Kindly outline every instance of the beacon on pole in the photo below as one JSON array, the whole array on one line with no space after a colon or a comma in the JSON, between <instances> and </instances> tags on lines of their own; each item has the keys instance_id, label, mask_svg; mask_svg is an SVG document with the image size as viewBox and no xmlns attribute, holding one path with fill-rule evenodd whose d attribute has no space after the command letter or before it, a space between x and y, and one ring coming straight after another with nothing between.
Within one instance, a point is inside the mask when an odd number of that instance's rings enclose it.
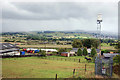
<instances>
[{"instance_id":1,"label":"beacon on pole","mask_svg":"<svg viewBox=\"0 0 120 80\"><path fill-rule=\"evenodd\" d=\"M97 19L97 28L98 36L97 37L100 41L100 48L99 46L100 52L100 56L101 54L101 26L102 18L102 14L98 14Z\"/></svg>"}]
</instances>

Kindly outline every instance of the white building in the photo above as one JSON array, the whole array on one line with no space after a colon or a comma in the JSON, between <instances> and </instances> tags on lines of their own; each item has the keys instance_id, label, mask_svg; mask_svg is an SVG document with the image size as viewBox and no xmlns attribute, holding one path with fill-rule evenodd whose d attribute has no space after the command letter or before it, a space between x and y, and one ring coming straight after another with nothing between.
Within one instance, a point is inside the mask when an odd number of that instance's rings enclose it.
<instances>
[{"instance_id":1,"label":"white building","mask_svg":"<svg viewBox=\"0 0 120 80\"><path fill-rule=\"evenodd\" d=\"M55 49L40 49L47 52L59 52Z\"/></svg>"}]
</instances>

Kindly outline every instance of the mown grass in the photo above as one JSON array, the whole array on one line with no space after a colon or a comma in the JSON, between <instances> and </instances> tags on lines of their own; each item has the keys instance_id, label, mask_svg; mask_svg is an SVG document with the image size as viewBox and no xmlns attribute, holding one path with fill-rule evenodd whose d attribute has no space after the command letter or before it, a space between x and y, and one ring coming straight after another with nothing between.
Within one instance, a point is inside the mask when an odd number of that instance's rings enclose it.
<instances>
[{"instance_id":1,"label":"mown grass","mask_svg":"<svg viewBox=\"0 0 120 80\"><path fill-rule=\"evenodd\" d=\"M27 57L23 58L7 58L2 60L2 76L5 78L55 78L56 73L58 76L58 78L69 78L73 77L73 69L76 69L75 77L87 77L89 78L94 77L94 63L82 63L68 61L50 60L46 59L42 59L38 57ZM87 70L85 73L85 64L87 65Z\"/></svg>"}]
</instances>

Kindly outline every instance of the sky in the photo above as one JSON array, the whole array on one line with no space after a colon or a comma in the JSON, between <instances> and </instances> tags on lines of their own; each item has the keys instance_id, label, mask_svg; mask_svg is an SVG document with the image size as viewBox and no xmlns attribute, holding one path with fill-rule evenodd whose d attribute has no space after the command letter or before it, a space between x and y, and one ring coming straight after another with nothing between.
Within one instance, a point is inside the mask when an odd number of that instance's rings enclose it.
<instances>
[{"instance_id":1,"label":"sky","mask_svg":"<svg viewBox=\"0 0 120 80\"><path fill-rule=\"evenodd\" d=\"M2 23L2 32L8 32L27 31L43 31L47 30L54 31L64 31L79 30L92 31L96 31L97 29L97 16L98 14L102 14L102 16L103 22L101 23L102 31L104 31L116 33L118 32L118 2L105 2L104 0L100 2L99 2L100 0L98 2L94 1L89 1L83 2L75 1L67 2L69 1L64 2L56 1L49 2L33 1L24 0L20 2L13 1L9 1L5 0L6 1L2 1L2 15L0 18L0 20L2 20L2 22L0 22L1 25Z\"/></svg>"}]
</instances>

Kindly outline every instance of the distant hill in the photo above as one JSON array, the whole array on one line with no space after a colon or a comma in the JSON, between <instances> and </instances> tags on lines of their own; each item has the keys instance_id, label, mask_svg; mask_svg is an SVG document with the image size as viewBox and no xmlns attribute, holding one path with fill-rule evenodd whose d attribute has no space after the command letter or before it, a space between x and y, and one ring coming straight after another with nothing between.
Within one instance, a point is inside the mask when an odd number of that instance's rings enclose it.
<instances>
[{"instance_id":1,"label":"distant hill","mask_svg":"<svg viewBox=\"0 0 120 80\"><path fill-rule=\"evenodd\" d=\"M91 31L77 30L70 30L68 31L36 31L22 32L6 32L0 33L3 35L10 34L8 35L19 34L23 35L28 34L35 34L48 33L54 33L58 32L63 33L75 33L88 34L94 37L98 37L97 36L99 33L96 31ZM114 33L103 31L101 33L101 38L111 38L118 39L118 34L116 33Z\"/></svg>"}]
</instances>

